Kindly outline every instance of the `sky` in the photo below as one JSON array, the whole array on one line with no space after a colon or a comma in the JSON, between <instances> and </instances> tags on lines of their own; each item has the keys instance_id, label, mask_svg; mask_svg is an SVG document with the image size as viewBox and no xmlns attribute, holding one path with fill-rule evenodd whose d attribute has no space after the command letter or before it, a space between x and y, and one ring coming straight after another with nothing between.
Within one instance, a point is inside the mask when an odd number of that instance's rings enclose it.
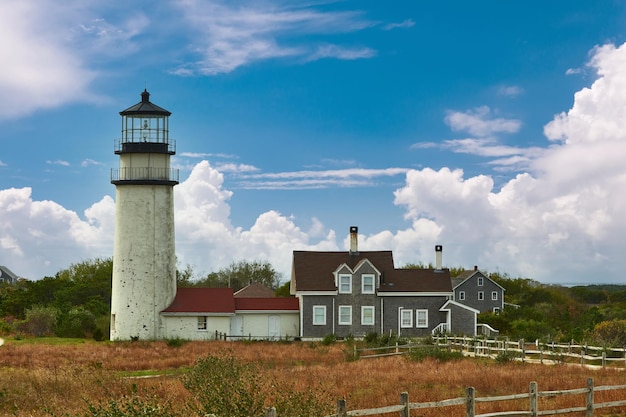
<instances>
[{"instance_id":1,"label":"sky","mask_svg":"<svg viewBox=\"0 0 626 417\"><path fill-rule=\"evenodd\" d=\"M443 245L443 266L494 272L559 285L606 283L625 284L626 242L626 3L619 1L395 1L248 1L178 0L114 2L104 1L4 0L0 4L0 262L19 276L34 280L53 275L74 263L113 256L115 188L110 181L110 170L120 166L113 142L122 135L120 111L139 102L146 88L152 102L170 111L170 137L177 142L171 165L180 170L180 184L175 187L176 252L180 269L190 266L198 278L241 260L270 262L285 280L289 279L293 250L347 251L350 226L359 226L359 250L393 250L395 265L435 262L435 245Z\"/></svg>"}]
</instances>

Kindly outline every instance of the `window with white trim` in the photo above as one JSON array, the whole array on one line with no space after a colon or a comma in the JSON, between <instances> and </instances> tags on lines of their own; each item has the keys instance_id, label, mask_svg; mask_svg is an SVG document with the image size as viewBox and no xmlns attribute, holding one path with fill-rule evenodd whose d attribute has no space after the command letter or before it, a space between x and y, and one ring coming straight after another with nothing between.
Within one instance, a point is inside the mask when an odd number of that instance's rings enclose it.
<instances>
[{"instance_id":1,"label":"window with white trim","mask_svg":"<svg viewBox=\"0 0 626 417\"><path fill-rule=\"evenodd\" d=\"M375 276L372 274L363 274L362 277L362 293L365 294L374 294L375 292Z\"/></svg>"},{"instance_id":2,"label":"window with white trim","mask_svg":"<svg viewBox=\"0 0 626 417\"><path fill-rule=\"evenodd\" d=\"M352 323L352 306L339 306L339 312L338 310L339 319L338 324L343 325L351 325Z\"/></svg>"},{"instance_id":3,"label":"window with white trim","mask_svg":"<svg viewBox=\"0 0 626 417\"><path fill-rule=\"evenodd\" d=\"M494 307L493 309L493 313L499 314L500 312L500 308L498 307Z\"/></svg>"},{"instance_id":4,"label":"window with white trim","mask_svg":"<svg viewBox=\"0 0 626 417\"><path fill-rule=\"evenodd\" d=\"M197 330L207 330L207 317L205 316L198 316L197 321Z\"/></svg>"},{"instance_id":5,"label":"window with white trim","mask_svg":"<svg viewBox=\"0 0 626 417\"><path fill-rule=\"evenodd\" d=\"M343 274L339 276L339 286L338 284L339 289L338 293L348 294L352 293L352 276Z\"/></svg>"},{"instance_id":6,"label":"window with white trim","mask_svg":"<svg viewBox=\"0 0 626 417\"><path fill-rule=\"evenodd\" d=\"M459 301L461 301L465 300L465 291L460 291L459 294Z\"/></svg>"},{"instance_id":7,"label":"window with white trim","mask_svg":"<svg viewBox=\"0 0 626 417\"><path fill-rule=\"evenodd\" d=\"M427 328L428 326L428 310L423 309L420 309L416 310L416 327L419 328Z\"/></svg>"},{"instance_id":8,"label":"window with white trim","mask_svg":"<svg viewBox=\"0 0 626 417\"><path fill-rule=\"evenodd\" d=\"M479 291L478 294L478 300L484 300L484 293L483 291Z\"/></svg>"},{"instance_id":9,"label":"window with white trim","mask_svg":"<svg viewBox=\"0 0 626 417\"><path fill-rule=\"evenodd\" d=\"M313 325L326 325L326 306L325 306L315 305L317 306L313 306Z\"/></svg>"},{"instance_id":10,"label":"window with white trim","mask_svg":"<svg viewBox=\"0 0 626 417\"><path fill-rule=\"evenodd\" d=\"M498 293L497 291L493 291L491 295L491 300L496 301L498 300Z\"/></svg>"},{"instance_id":11,"label":"window with white trim","mask_svg":"<svg viewBox=\"0 0 626 417\"><path fill-rule=\"evenodd\" d=\"M361 325L374 325L375 323L375 307L373 306L362 306L361 309Z\"/></svg>"},{"instance_id":12,"label":"window with white trim","mask_svg":"<svg viewBox=\"0 0 626 417\"><path fill-rule=\"evenodd\" d=\"M400 312L400 324L401 328L412 328L413 326L413 311L410 309L401 309Z\"/></svg>"},{"instance_id":13,"label":"window with white trim","mask_svg":"<svg viewBox=\"0 0 626 417\"><path fill-rule=\"evenodd\" d=\"M477 286L483 286L484 284L483 277L477 277Z\"/></svg>"}]
</instances>

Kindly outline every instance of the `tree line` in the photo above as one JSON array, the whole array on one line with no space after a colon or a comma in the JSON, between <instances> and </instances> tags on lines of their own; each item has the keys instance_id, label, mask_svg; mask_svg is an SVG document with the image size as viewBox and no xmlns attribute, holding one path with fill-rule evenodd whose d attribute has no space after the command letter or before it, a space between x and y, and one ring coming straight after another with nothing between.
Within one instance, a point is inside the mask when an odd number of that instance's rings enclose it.
<instances>
[{"instance_id":1,"label":"tree line","mask_svg":"<svg viewBox=\"0 0 626 417\"><path fill-rule=\"evenodd\" d=\"M103 340L109 338L111 287L113 265L112 258L101 259L97 258L70 265L69 268L60 271L53 277L45 277L40 280L32 280L20 279L16 284L0 283L0 335L12 334L21 337L25 335L41 336L54 335L61 337L92 337L97 340ZM176 271L177 286L182 287L231 287L236 292L255 281L276 291L278 295L289 295L288 283L280 288L281 276L267 261L239 261L203 277L198 277L191 265Z\"/></svg>"},{"instance_id":2,"label":"tree line","mask_svg":"<svg viewBox=\"0 0 626 417\"><path fill-rule=\"evenodd\" d=\"M626 346L626 285L597 285L566 287L558 285L543 284L528 278L512 278L506 274L492 273L487 275L505 289L505 308L497 313L481 313L477 320L499 330L501 336L517 339L563 342L571 341L597 343L608 346ZM15 284L0 283L0 335L27 335L56 335L62 337L92 337L99 341L108 338L109 330L112 266L112 258L99 258L74 264L52 276L34 281L21 279ZM177 286L182 287L230 287L237 291L254 282L273 289L278 296L289 296L289 281L281 285L282 277L267 261L236 261L225 267L202 276L189 265L176 271ZM427 268L432 266L419 263L404 266L410 268ZM451 268L451 274L455 276L462 272L463 268Z\"/></svg>"}]
</instances>

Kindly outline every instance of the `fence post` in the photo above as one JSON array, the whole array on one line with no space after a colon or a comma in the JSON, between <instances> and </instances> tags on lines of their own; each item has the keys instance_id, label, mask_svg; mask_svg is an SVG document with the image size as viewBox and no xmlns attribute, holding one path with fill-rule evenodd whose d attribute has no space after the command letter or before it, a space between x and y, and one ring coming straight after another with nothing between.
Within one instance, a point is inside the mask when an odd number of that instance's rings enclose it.
<instances>
[{"instance_id":1,"label":"fence post","mask_svg":"<svg viewBox=\"0 0 626 417\"><path fill-rule=\"evenodd\" d=\"M604 350L602 353L602 368L605 368L606 364L606 353Z\"/></svg>"},{"instance_id":2,"label":"fence post","mask_svg":"<svg viewBox=\"0 0 626 417\"><path fill-rule=\"evenodd\" d=\"M265 417L277 417L276 408L274 407L269 407L271 408L267 408L265 413Z\"/></svg>"},{"instance_id":3,"label":"fence post","mask_svg":"<svg viewBox=\"0 0 626 417\"><path fill-rule=\"evenodd\" d=\"M346 417L347 415L346 400L344 399L339 399L337 403L337 416L340 417Z\"/></svg>"},{"instance_id":4,"label":"fence post","mask_svg":"<svg viewBox=\"0 0 626 417\"><path fill-rule=\"evenodd\" d=\"M475 388L473 387L469 387L467 388L466 389L466 417L474 417L475 415Z\"/></svg>"},{"instance_id":5,"label":"fence post","mask_svg":"<svg viewBox=\"0 0 626 417\"><path fill-rule=\"evenodd\" d=\"M530 416L533 417L537 417L538 415L538 395L537 384L536 382L532 382L530 383L529 394L529 406Z\"/></svg>"},{"instance_id":6,"label":"fence post","mask_svg":"<svg viewBox=\"0 0 626 417\"><path fill-rule=\"evenodd\" d=\"M593 378L588 378L587 381L587 385L588 391L586 395L586 417L593 417L594 407L594 385Z\"/></svg>"},{"instance_id":7,"label":"fence post","mask_svg":"<svg viewBox=\"0 0 626 417\"><path fill-rule=\"evenodd\" d=\"M519 343L519 347L521 350L522 358L522 362L525 362L525 355L526 357L525 350L525 343L524 339L520 339Z\"/></svg>"},{"instance_id":8,"label":"fence post","mask_svg":"<svg viewBox=\"0 0 626 417\"><path fill-rule=\"evenodd\" d=\"M408 392L402 392L400 396L400 400L401 404L405 407L400 411L400 417L409 417L410 413L409 406L409 401Z\"/></svg>"}]
</instances>

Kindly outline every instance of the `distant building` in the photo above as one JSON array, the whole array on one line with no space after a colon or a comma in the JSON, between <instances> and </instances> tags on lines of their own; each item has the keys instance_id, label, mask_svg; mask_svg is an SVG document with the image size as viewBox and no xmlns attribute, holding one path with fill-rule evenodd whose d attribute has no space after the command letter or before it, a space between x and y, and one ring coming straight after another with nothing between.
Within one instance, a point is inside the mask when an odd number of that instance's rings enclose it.
<instances>
[{"instance_id":1,"label":"distant building","mask_svg":"<svg viewBox=\"0 0 626 417\"><path fill-rule=\"evenodd\" d=\"M482 312L500 312L504 307L504 295L505 289L486 275L479 271L476 265L473 270L464 271L453 279L454 300L459 303L463 304Z\"/></svg>"},{"instance_id":2,"label":"distant building","mask_svg":"<svg viewBox=\"0 0 626 417\"><path fill-rule=\"evenodd\" d=\"M17 281L19 277L15 274L8 268L5 266L0 265L0 282L2 283L15 284Z\"/></svg>"}]
</instances>

